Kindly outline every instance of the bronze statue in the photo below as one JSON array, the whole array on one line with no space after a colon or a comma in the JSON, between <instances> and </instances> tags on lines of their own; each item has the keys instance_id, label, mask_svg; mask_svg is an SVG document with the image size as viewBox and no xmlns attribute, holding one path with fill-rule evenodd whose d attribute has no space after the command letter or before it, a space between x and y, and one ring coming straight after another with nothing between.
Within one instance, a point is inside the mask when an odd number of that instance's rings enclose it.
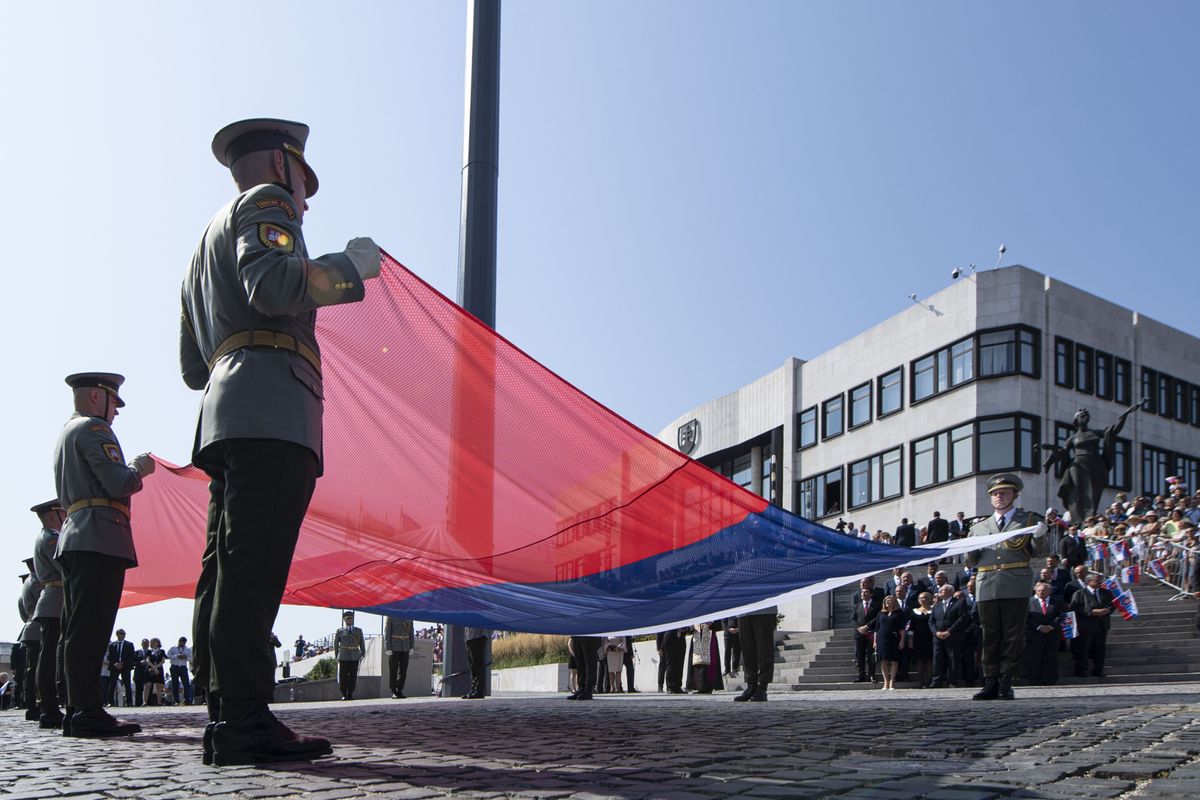
<instances>
[{"instance_id":1,"label":"bronze statue","mask_svg":"<svg viewBox=\"0 0 1200 800\"><path fill-rule=\"evenodd\" d=\"M1090 415L1086 409L1079 409L1074 416L1074 432L1062 446L1045 442L1040 447L1051 452L1044 462L1043 468L1048 471L1055 465L1061 465L1064 469L1057 493L1065 508L1069 510L1072 524L1083 524L1087 517L1097 513L1101 495L1107 483L1107 477L1112 465L1112 452L1116 435L1121 431L1127 418L1141 407L1144 400L1125 409L1115 424L1101 431L1089 429Z\"/></svg>"}]
</instances>

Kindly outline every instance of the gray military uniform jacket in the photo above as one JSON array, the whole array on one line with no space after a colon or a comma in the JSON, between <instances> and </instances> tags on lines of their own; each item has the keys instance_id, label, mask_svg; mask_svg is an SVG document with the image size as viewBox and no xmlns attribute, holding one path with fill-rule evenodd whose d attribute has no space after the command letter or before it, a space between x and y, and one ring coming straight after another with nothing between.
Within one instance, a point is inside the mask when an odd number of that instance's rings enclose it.
<instances>
[{"instance_id":1,"label":"gray military uniform jacket","mask_svg":"<svg viewBox=\"0 0 1200 800\"><path fill-rule=\"evenodd\" d=\"M966 565L977 568L975 597L978 602L1003 599L1026 598L1031 596L1035 574L1030 563L1032 558L1044 552L1046 537L1036 538L1028 534L1000 542L988 548L967 552L965 559ZM1040 523L1044 519L1039 514L1017 509L1007 519L1004 530L1016 530ZM970 526L970 537L980 537L1002 532L997 526L994 513Z\"/></svg>"},{"instance_id":2,"label":"gray military uniform jacket","mask_svg":"<svg viewBox=\"0 0 1200 800\"><path fill-rule=\"evenodd\" d=\"M365 654L365 642L362 630L353 626L348 628L344 627L339 629L334 636L334 651L335 659L339 661L361 661Z\"/></svg>"},{"instance_id":3,"label":"gray military uniform jacket","mask_svg":"<svg viewBox=\"0 0 1200 800\"><path fill-rule=\"evenodd\" d=\"M411 619L387 616L385 620L384 633L384 641L386 653L395 653L410 652L414 645L414 627Z\"/></svg>"},{"instance_id":4,"label":"gray military uniform jacket","mask_svg":"<svg viewBox=\"0 0 1200 800\"><path fill-rule=\"evenodd\" d=\"M182 378L191 389L204 389L192 458L213 442L236 438L268 438L301 444L321 458L323 389L315 327L317 307L359 301L365 296L362 281L350 260L342 252L309 259L291 194L275 184L261 184L239 195L217 213L209 223L183 281L180 353ZM252 331L275 332L291 337L319 361L316 365L295 350L258 346L233 350L212 361L220 346L232 335Z\"/></svg>"},{"instance_id":5,"label":"gray military uniform jacket","mask_svg":"<svg viewBox=\"0 0 1200 800\"><path fill-rule=\"evenodd\" d=\"M31 609L33 619L61 617L63 602L62 576L58 564L54 561L60 532L43 528L36 537L33 559L38 584L41 589ZM45 586L48 581L51 585Z\"/></svg>"},{"instance_id":6,"label":"gray military uniform jacket","mask_svg":"<svg viewBox=\"0 0 1200 800\"><path fill-rule=\"evenodd\" d=\"M57 496L63 507L69 510L78 501L92 499L115 501L128 507L131 495L142 489L141 475L126 463L120 446L109 424L100 418L75 414L65 424L56 445L54 459ZM137 564L130 520L124 512L110 507L89 507L71 513L64 522L58 538L56 557L66 552L79 551L95 552L124 559L130 568ZM43 570L35 554L35 566L44 583L52 580Z\"/></svg>"},{"instance_id":7,"label":"gray military uniform jacket","mask_svg":"<svg viewBox=\"0 0 1200 800\"><path fill-rule=\"evenodd\" d=\"M37 621L35 611L40 595L43 590L43 585L36 575L31 574L23 580L21 592L18 601L18 609L21 620L24 624L18 636L18 641L24 643L41 641L42 637L41 624Z\"/></svg>"}]
</instances>

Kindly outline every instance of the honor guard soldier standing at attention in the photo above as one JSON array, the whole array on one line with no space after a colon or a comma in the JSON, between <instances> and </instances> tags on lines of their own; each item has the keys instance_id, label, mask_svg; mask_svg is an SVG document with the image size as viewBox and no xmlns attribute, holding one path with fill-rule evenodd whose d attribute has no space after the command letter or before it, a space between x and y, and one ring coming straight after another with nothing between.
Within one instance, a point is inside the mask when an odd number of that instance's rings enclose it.
<instances>
[{"instance_id":1,"label":"honor guard soldier standing at attention","mask_svg":"<svg viewBox=\"0 0 1200 800\"><path fill-rule=\"evenodd\" d=\"M317 193L318 179L303 154L309 132L307 125L276 119L250 119L228 125L215 135L211 148L218 162L230 169L239 194L209 221L182 284L181 372L188 387L203 391L192 461L211 477L206 547L196 591L194 619L195 684L208 690L210 723L205 734L205 760L219 765L314 758L332 752L327 739L297 736L273 716L268 707L274 691L274 654L268 644L301 526L322 465L322 371L314 321L319 307L363 300L366 280L379 275L380 249L369 239L352 239L343 252L310 258L301 229L308 198Z\"/></svg>"},{"instance_id":2,"label":"honor guard soldier standing at attention","mask_svg":"<svg viewBox=\"0 0 1200 800\"><path fill-rule=\"evenodd\" d=\"M41 591L30 611L34 623L39 627L41 643L36 661L29 662L34 668L35 693L39 698L38 726L49 729L61 728L64 716L60 708L59 686L64 677L59 674L59 647L63 606L63 581L59 566L54 560L61 528L65 517L61 504L55 499L32 507L42 526L35 539L32 574L40 583Z\"/></svg>"},{"instance_id":3,"label":"honor guard soldier standing at attention","mask_svg":"<svg viewBox=\"0 0 1200 800\"><path fill-rule=\"evenodd\" d=\"M18 603L18 611L24 625L17 639L24 645L26 650L26 666L23 689L25 716L26 721L40 721L40 711L37 701L36 676L42 639L41 625L33 616L43 585L37 576L33 558L29 558L24 561L28 572L22 579L22 588ZM40 506L35 506L33 510L37 510ZM56 507L58 501L53 501Z\"/></svg>"},{"instance_id":4,"label":"honor guard soldier standing at attention","mask_svg":"<svg viewBox=\"0 0 1200 800\"><path fill-rule=\"evenodd\" d=\"M1002 473L989 478L987 489L994 513L971 526L970 536L979 537L1034 526L1034 532L1002 541L990 547L968 552L965 559L967 565L976 569L976 597L982 640L981 663L984 681L983 688L972 697L976 700L1014 699L1013 680L1020 676L1025 650L1028 607L1034 576L1030 561L1044 549L1048 528L1041 515L1017 508L1014 502L1023 488L1022 480L1014 474Z\"/></svg>"},{"instance_id":5,"label":"honor guard soldier standing at attention","mask_svg":"<svg viewBox=\"0 0 1200 800\"><path fill-rule=\"evenodd\" d=\"M124 403L118 395L124 377L109 373L84 373L68 376L65 381L73 388L76 413L66 424L55 447L55 475L58 498L68 513L58 538L56 558L63 571L63 667L67 693L67 714L62 723L64 735L85 738L127 735L139 732L141 726L112 718L104 709L97 672L115 622L127 570L137 565L130 521L130 496L141 490L143 477L153 472L156 465L149 453L136 456L128 465L110 425Z\"/></svg>"},{"instance_id":6,"label":"honor guard soldier standing at attention","mask_svg":"<svg viewBox=\"0 0 1200 800\"><path fill-rule=\"evenodd\" d=\"M354 613L348 610L343 613L343 626L334 634L334 656L337 663L339 688L343 700L353 700L353 694L356 688L359 667L365 654L365 641L362 630L354 625Z\"/></svg>"}]
</instances>

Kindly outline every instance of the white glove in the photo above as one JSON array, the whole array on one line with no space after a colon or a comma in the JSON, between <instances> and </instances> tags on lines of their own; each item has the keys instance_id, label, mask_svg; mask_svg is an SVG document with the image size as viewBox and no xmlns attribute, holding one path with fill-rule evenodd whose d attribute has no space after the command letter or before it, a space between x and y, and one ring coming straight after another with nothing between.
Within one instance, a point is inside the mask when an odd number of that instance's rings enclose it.
<instances>
[{"instance_id":1,"label":"white glove","mask_svg":"<svg viewBox=\"0 0 1200 800\"><path fill-rule=\"evenodd\" d=\"M380 275L381 265L381 258L379 246L370 237L359 237L349 241L344 252L354 266L363 281Z\"/></svg>"},{"instance_id":2,"label":"white glove","mask_svg":"<svg viewBox=\"0 0 1200 800\"><path fill-rule=\"evenodd\" d=\"M1049 526L1043 521L1038 524L1032 534L1033 538L1043 538L1049 533Z\"/></svg>"},{"instance_id":3,"label":"white glove","mask_svg":"<svg viewBox=\"0 0 1200 800\"><path fill-rule=\"evenodd\" d=\"M152 456L148 453L143 453L134 457L128 465L138 472L140 476L144 477L154 472L156 468L156 463Z\"/></svg>"}]
</instances>

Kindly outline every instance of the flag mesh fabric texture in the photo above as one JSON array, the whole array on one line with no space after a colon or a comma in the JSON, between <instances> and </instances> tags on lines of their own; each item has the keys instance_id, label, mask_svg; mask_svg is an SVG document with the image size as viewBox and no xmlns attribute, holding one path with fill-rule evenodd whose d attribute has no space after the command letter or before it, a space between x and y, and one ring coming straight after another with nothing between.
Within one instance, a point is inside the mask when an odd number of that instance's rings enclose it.
<instances>
[{"instance_id":1,"label":"flag mesh fabric texture","mask_svg":"<svg viewBox=\"0 0 1200 800\"><path fill-rule=\"evenodd\" d=\"M325 308L317 315L325 390L324 468L301 532L284 597L284 603L384 611L422 619L547 633L589 633L653 628L771 604L771 600L839 577L842 581L913 560L914 552L848 537L780 510L645 433L559 378L385 254L383 268L361 303ZM208 478L196 468L162 463L134 500L133 525L140 566L128 573L124 605L193 595L204 541ZM946 548L923 551L923 561L940 555Z\"/></svg>"}]
</instances>

